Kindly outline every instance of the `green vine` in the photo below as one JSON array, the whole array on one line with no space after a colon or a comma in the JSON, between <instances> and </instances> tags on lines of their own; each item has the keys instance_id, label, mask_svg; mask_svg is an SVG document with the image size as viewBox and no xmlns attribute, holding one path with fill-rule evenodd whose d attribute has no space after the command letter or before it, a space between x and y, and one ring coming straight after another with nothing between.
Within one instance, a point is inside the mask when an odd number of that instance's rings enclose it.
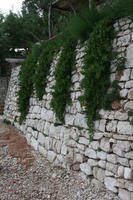
<instances>
[{"instance_id":1,"label":"green vine","mask_svg":"<svg viewBox=\"0 0 133 200\"><path fill-rule=\"evenodd\" d=\"M111 85L110 80L110 70L111 60L113 59L112 44L115 35L114 30L112 24L108 21L102 21L97 24L97 25L90 36L88 43L88 48L87 46L86 53L84 63L83 72L84 78L82 82L81 83L81 87L84 91L84 95L80 98L81 102L81 104L85 107L85 111L87 119L90 132L90 137L92 140L93 134L94 120L98 119L99 117L98 110L104 107L109 107L107 106L109 98L111 98L111 103L114 99L112 98L118 97L118 95L112 96L117 92L115 89L108 93L108 89L109 89Z\"/></svg>"},{"instance_id":2,"label":"green vine","mask_svg":"<svg viewBox=\"0 0 133 200\"><path fill-rule=\"evenodd\" d=\"M55 74L56 85L53 87L53 91L52 93L53 97L51 103L53 110L56 114L56 118L59 123L64 123L64 113L66 104L70 104L71 101L70 96L71 77L75 64L74 65L75 57L75 52L76 42L72 40L69 40L64 44L61 56L56 67Z\"/></svg>"},{"instance_id":3,"label":"green vine","mask_svg":"<svg viewBox=\"0 0 133 200\"><path fill-rule=\"evenodd\" d=\"M33 92L33 77L35 72L37 60L38 56L40 52L40 46L36 45L35 45L32 50L32 51L28 56L24 63L22 65L21 70L19 76L19 83L18 100L18 109L21 115L20 114L20 118L19 120L21 124L24 120L25 120L29 110L29 106L30 102L29 101L31 96Z\"/></svg>"},{"instance_id":4,"label":"green vine","mask_svg":"<svg viewBox=\"0 0 133 200\"><path fill-rule=\"evenodd\" d=\"M53 41L50 41L46 43L44 48L39 58L36 71L35 70L34 80L34 84L37 96L38 96L38 97L40 101L45 93L45 90L47 82L47 77L49 73L51 63L52 63L53 58L55 51L55 46Z\"/></svg>"}]
</instances>

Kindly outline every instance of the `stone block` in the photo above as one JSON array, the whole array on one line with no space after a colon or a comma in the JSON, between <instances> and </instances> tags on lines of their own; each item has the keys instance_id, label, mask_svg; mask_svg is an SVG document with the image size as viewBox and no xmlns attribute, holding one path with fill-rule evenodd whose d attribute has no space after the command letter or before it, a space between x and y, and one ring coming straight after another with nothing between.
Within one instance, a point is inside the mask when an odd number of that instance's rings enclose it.
<instances>
[{"instance_id":1,"label":"stone block","mask_svg":"<svg viewBox=\"0 0 133 200\"><path fill-rule=\"evenodd\" d=\"M90 147L95 150L98 150L99 146L100 146L98 141L94 141L90 143Z\"/></svg>"},{"instance_id":2,"label":"stone block","mask_svg":"<svg viewBox=\"0 0 133 200\"><path fill-rule=\"evenodd\" d=\"M119 192L118 191L116 187L116 179L111 177L105 177L104 183L106 188L111 191L115 193Z\"/></svg>"},{"instance_id":3,"label":"stone block","mask_svg":"<svg viewBox=\"0 0 133 200\"><path fill-rule=\"evenodd\" d=\"M82 163L81 165L80 163L80 168L82 172L83 172L87 175L89 176L92 175L92 169L89 165L88 163Z\"/></svg>"},{"instance_id":4,"label":"stone block","mask_svg":"<svg viewBox=\"0 0 133 200\"><path fill-rule=\"evenodd\" d=\"M62 155L66 155L68 150L66 145L64 144L63 144L61 149L61 153Z\"/></svg>"},{"instance_id":5,"label":"stone block","mask_svg":"<svg viewBox=\"0 0 133 200\"><path fill-rule=\"evenodd\" d=\"M133 53L133 43L132 43L128 46L127 51L127 61L126 66L131 67L133 67L133 55L132 57Z\"/></svg>"},{"instance_id":6,"label":"stone block","mask_svg":"<svg viewBox=\"0 0 133 200\"><path fill-rule=\"evenodd\" d=\"M127 166L128 167L129 166L129 162L127 158L118 157L117 160L117 162L123 166Z\"/></svg>"},{"instance_id":7,"label":"stone block","mask_svg":"<svg viewBox=\"0 0 133 200\"><path fill-rule=\"evenodd\" d=\"M133 106L133 101L130 101L126 103L124 107L125 110L128 111L132 110Z\"/></svg>"},{"instance_id":8,"label":"stone block","mask_svg":"<svg viewBox=\"0 0 133 200\"><path fill-rule=\"evenodd\" d=\"M88 163L90 167L95 167L99 164L98 163L97 161L92 159L88 159Z\"/></svg>"},{"instance_id":9,"label":"stone block","mask_svg":"<svg viewBox=\"0 0 133 200\"><path fill-rule=\"evenodd\" d=\"M106 160L107 158L107 153L106 153L103 151L98 151L97 153L97 157L102 160Z\"/></svg>"},{"instance_id":10,"label":"stone block","mask_svg":"<svg viewBox=\"0 0 133 200\"><path fill-rule=\"evenodd\" d=\"M126 88L128 89L133 88L133 80L126 82L125 87Z\"/></svg>"},{"instance_id":11,"label":"stone block","mask_svg":"<svg viewBox=\"0 0 133 200\"><path fill-rule=\"evenodd\" d=\"M106 166L106 170L109 171L110 171L115 174L117 174L118 166L111 163L107 162Z\"/></svg>"},{"instance_id":12,"label":"stone block","mask_svg":"<svg viewBox=\"0 0 133 200\"><path fill-rule=\"evenodd\" d=\"M106 161L101 160L98 162L98 166L104 169L106 169Z\"/></svg>"},{"instance_id":13,"label":"stone block","mask_svg":"<svg viewBox=\"0 0 133 200\"><path fill-rule=\"evenodd\" d=\"M48 151L47 157L48 157L49 162L51 162L51 163L55 160L56 156L56 153L52 151Z\"/></svg>"},{"instance_id":14,"label":"stone block","mask_svg":"<svg viewBox=\"0 0 133 200\"><path fill-rule=\"evenodd\" d=\"M89 140L84 137L80 137L78 142L81 144L88 146L89 144Z\"/></svg>"},{"instance_id":15,"label":"stone block","mask_svg":"<svg viewBox=\"0 0 133 200\"><path fill-rule=\"evenodd\" d=\"M38 142L42 145L46 144L45 143L45 137L40 131L38 137Z\"/></svg>"},{"instance_id":16,"label":"stone block","mask_svg":"<svg viewBox=\"0 0 133 200\"><path fill-rule=\"evenodd\" d=\"M114 154L107 154L107 161L112 162L110 163L116 164L117 162L117 156Z\"/></svg>"},{"instance_id":17,"label":"stone block","mask_svg":"<svg viewBox=\"0 0 133 200\"><path fill-rule=\"evenodd\" d=\"M97 159L97 154L95 150L87 148L85 152L85 156L88 156L90 158Z\"/></svg>"},{"instance_id":18,"label":"stone block","mask_svg":"<svg viewBox=\"0 0 133 200\"><path fill-rule=\"evenodd\" d=\"M119 166L118 169L118 173L117 171L118 177L119 177L123 178L124 176L124 167L123 166Z\"/></svg>"},{"instance_id":19,"label":"stone block","mask_svg":"<svg viewBox=\"0 0 133 200\"><path fill-rule=\"evenodd\" d=\"M130 90L129 90L128 94L128 98L132 100L133 100L133 89L132 89Z\"/></svg>"},{"instance_id":20,"label":"stone block","mask_svg":"<svg viewBox=\"0 0 133 200\"><path fill-rule=\"evenodd\" d=\"M131 168L127 168L127 166L124 170L124 178L127 179L132 179L133 175L133 172Z\"/></svg>"},{"instance_id":21,"label":"stone block","mask_svg":"<svg viewBox=\"0 0 133 200\"><path fill-rule=\"evenodd\" d=\"M47 157L47 150L43 147L39 145L38 148L39 152L45 157Z\"/></svg>"},{"instance_id":22,"label":"stone block","mask_svg":"<svg viewBox=\"0 0 133 200\"><path fill-rule=\"evenodd\" d=\"M109 139L105 138L104 137L101 141L100 146L101 149L106 152L110 152L111 148L110 150L110 146Z\"/></svg>"},{"instance_id":23,"label":"stone block","mask_svg":"<svg viewBox=\"0 0 133 200\"><path fill-rule=\"evenodd\" d=\"M103 183L104 182L105 174L105 170L102 169L97 167L94 167L93 170L93 174L95 178L99 180L99 181Z\"/></svg>"},{"instance_id":24,"label":"stone block","mask_svg":"<svg viewBox=\"0 0 133 200\"><path fill-rule=\"evenodd\" d=\"M118 195L121 200L132 200L131 197L131 193L128 191L124 189L119 189L119 191Z\"/></svg>"},{"instance_id":25,"label":"stone block","mask_svg":"<svg viewBox=\"0 0 133 200\"><path fill-rule=\"evenodd\" d=\"M128 122L120 122L122 121L118 122L117 128L117 132L120 134L131 135L133 134L133 129L132 125Z\"/></svg>"},{"instance_id":26,"label":"stone block","mask_svg":"<svg viewBox=\"0 0 133 200\"><path fill-rule=\"evenodd\" d=\"M106 130L110 132L116 132L117 125L117 121L112 121L108 122L106 126Z\"/></svg>"}]
</instances>

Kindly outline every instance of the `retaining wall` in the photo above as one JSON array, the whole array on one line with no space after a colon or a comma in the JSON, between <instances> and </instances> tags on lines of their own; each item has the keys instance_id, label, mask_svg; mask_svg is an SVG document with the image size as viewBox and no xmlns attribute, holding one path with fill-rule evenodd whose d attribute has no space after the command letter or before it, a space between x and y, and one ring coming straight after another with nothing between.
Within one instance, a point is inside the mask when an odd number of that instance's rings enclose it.
<instances>
[{"instance_id":1,"label":"retaining wall","mask_svg":"<svg viewBox=\"0 0 133 200\"><path fill-rule=\"evenodd\" d=\"M16 67L12 71L8 92L5 105L4 117L12 122L19 129L24 133L29 144L30 144L43 155L47 157L49 161L55 165L82 171L83 174L87 177L92 177L96 180L105 185L106 188L114 192L119 194L120 198L124 200L133 200L133 127L129 121L128 111L133 109L133 22L129 19L121 19L114 24L114 27L117 32L117 36L113 43L113 47L119 53L119 57L123 57L128 58L123 72L117 72L112 63L110 77L111 81L115 80L119 80L120 94L123 99L119 102L112 102L113 111L108 111L100 110L100 120L95 122L95 130L93 143L89 141L89 132L85 117L78 98L82 93L80 86L80 82L84 76L81 73L83 63L85 46L81 48L79 44L76 49L77 56L76 57L76 70L73 71L71 93L72 105L66 107L65 118L65 122L64 126L54 126L55 120L55 115L50 107L51 95L52 87L55 83L54 75L53 74L60 55L59 54L55 57L51 66L50 73L47 79L48 81L46 91L42 101L37 100L35 93L30 100L30 110L25 123L20 126L18 122L19 116L17 105L18 77L20 67Z\"/></svg>"}]
</instances>

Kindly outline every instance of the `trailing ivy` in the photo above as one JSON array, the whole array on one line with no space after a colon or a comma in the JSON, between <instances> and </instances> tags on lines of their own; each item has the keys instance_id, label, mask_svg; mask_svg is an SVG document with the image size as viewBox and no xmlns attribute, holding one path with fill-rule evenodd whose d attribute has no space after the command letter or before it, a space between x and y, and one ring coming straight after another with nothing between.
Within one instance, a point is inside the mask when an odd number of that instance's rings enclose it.
<instances>
[{"instance_id":1,"label":"trailing ivy","mask_svg":"<svg viewBox=\"0 0 133 200\"><path fill-rule=\"evenodd\" d=\"M55 77L56 83L54 87L53 86L53 91L52 93L53 97L51 103L53 110L56 114L56 116L57 122L62 123L64 122L64 113L66 104L70 104L71 101L70 96L71 77L75 64L74 65L75 57L75 52L76 42L72 40L70 40L66 42L65 43L62 50L61 56L56 67L55 73Z\"/></svg>"},{"instance_id":2,"label":"trailing ivy","mask_svg":"<svg viewBox=\"0 0 133 200\"><path fill-rule=\"evenodd\" d=\"M108 90L111 85L110 80L110 68L111 62L113 58L112 46L112 42L115 35L114 30L112 24L108 21L102 21L97 24L97 25L90 36L88 43L88 48L87 46L86 53L84 63L83 72L84 78L81 84L81 87L84 91L84 95L80 98L81 102L82 105L85 106L85 111L88 122L88 124L90 132L90 137L92 140L93 134L94 120L95 120L99 118L98 111L106 105L107 107L107 102L105 102L107 99ZM113 97L113 93L117 91L113 90L114 92L109 94ZM111 100L112 102L112 97Z\"/></svg>"},{"instance_id":3,"label":"trailing ivy","mask_svg":"<svg viewBox=\"0 0 133 200\"><path fill-rule=\"evenodd\" d=\"M39 45L34 45L34 46L31 53L30 53L25 61L22 65L21 70L19 76L19 83L18 100L18 109L21 115L20 116L20 123L21 123L25 120L29 110L29 101L33 91L33 77L35 72L37 60L39 54L41 49Z\"/></svg>"},{"instance_id":4,"label":"trailing ivy","mask_svg":"<svg viewBox=\"0 0 133 200\"><path fill-rule=\"evenodd\" d=\"M52 63L53 58L55 51L55 45L54 41L50 41L46 43L45 44L45 45L42 52L40 57L39 58L37 66L34 77L34 84L37 96L38 96L38 97L40 101L45 93L45 90L47 82L47 77L49 73L51 63Z\"/></svg>"}]
</instances>

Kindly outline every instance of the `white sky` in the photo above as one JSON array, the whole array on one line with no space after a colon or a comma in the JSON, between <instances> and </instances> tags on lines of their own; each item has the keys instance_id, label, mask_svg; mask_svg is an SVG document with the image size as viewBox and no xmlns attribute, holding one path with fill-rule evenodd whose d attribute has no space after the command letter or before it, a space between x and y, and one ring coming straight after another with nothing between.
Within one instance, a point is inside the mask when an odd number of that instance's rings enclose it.
<instances>
[{"instance_id":1,"label":"white sky","mask_svg":"<svg viewBox=\"0 0 133 200\"><path fill-rule=\"evenodd\" d=\"M21 11L21 7L22 3L23 0L0 0L0 10L1 10L3 14L5 14L9 13L10 10L12 10L12 11L17 13L17 12Z\"/></svg>"}]
</instances>

